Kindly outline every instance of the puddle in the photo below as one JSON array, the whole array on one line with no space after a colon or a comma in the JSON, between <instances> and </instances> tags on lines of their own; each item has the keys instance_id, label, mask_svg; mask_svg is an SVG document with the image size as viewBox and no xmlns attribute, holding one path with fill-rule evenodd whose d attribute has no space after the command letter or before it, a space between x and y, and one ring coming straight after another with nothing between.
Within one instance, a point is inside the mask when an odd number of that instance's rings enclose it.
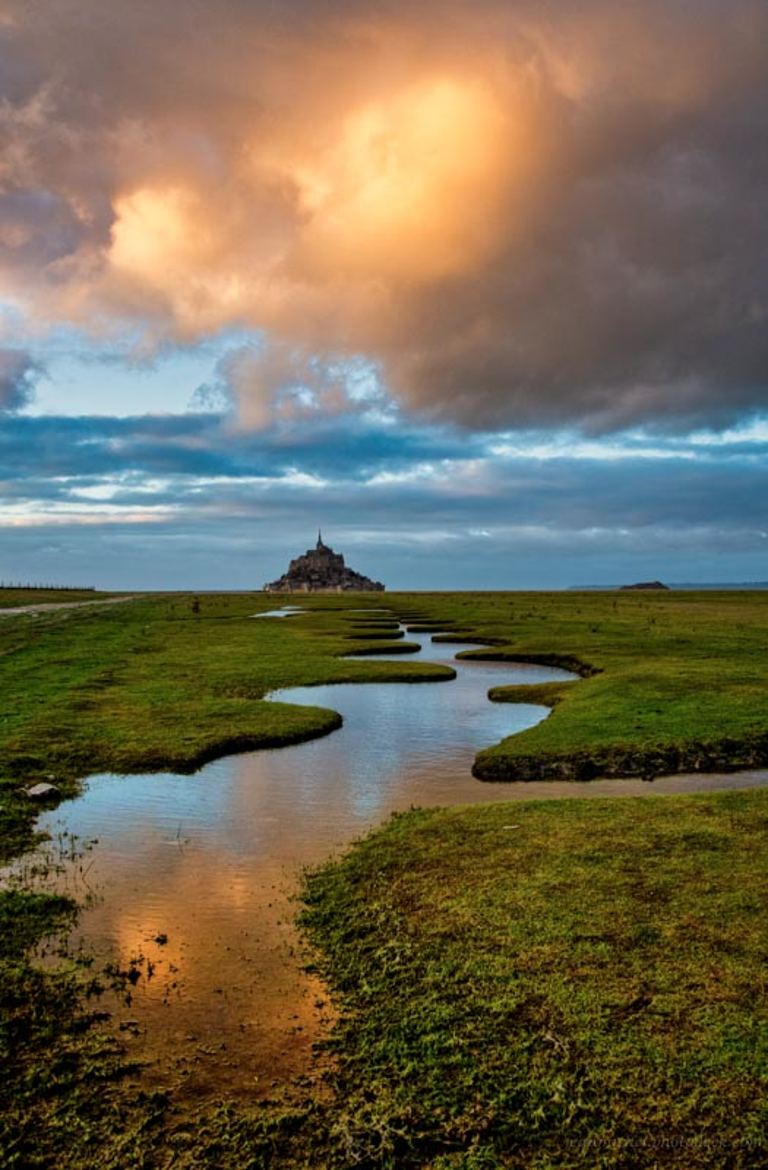
<instances>
[{"instance_id":1,"label":"puddle","mask_svg":"<svg viewBox=\"0 0 768 1170\"><path fill-rule=\"evenodd\" d=\"M294 616L305 611L300 607L289 606L252 615L251 616L255 618L284 618Z\"/></svg>"}]
</instances>

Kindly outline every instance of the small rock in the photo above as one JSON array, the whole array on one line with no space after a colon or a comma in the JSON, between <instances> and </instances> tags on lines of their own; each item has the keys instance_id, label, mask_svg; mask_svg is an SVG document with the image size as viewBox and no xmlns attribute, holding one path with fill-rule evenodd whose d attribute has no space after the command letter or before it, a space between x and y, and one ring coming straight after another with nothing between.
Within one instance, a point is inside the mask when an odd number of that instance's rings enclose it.
<instances>
[{"instance_id":1,"label":"small rock","mask_svg":"<svg viewBox=\"0 0 768 1170\"><path fill-rule=\"evenodd\" d=\"M26 795L30 798L35 799L42 799L53 796L58 795L59 789L56 785L45 782L40 782L24 790Z\"/></svg>"},{"instance_id":2,"label":"small rock","mask_svg":"<svg viewBox=\"0 0 768 1170\"><path fill-rule=\"evenodd\" d=\"M168 935L162 931L155 936L154 941L157 945L164 946L168 941Z\"/></svg>"}]
</instances>

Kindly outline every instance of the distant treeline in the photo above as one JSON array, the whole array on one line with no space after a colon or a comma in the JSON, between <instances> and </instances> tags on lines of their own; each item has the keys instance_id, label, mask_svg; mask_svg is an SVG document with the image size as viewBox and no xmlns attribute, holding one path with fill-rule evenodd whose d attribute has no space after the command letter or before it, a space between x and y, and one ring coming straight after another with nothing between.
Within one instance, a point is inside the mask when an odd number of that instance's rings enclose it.
<instances>
[{"instance_id":1,"label":"distant treeline","mask_svg":"<svg viewBox=\"0 0 768 1170\"><path fill-rule=\"evenodd\" d=\"M50 584L26 583L10 583L0 582L0 590L12 590L16 591L23 590L55 591L60 592L80 592L95 591L95 586L69 586Z\"/></svg>"}]
</instances>

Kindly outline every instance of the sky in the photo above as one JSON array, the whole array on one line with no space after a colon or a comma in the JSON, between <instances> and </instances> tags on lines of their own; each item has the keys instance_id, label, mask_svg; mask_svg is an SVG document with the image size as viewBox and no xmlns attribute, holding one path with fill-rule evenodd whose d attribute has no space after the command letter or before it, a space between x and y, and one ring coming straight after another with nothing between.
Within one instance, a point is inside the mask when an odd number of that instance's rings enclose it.
<instances>
[{"instance_id":1,"label":"sky","mask_svg":"<svg viewBox=\"0 0 768 1170\"><path fill-rule=\"evenodd\" d=\"M136 589L257 589L315 541L317 527L353 568L394 588L518 589L620 584L645 579L722 582L768 580L768 8L763 0L298 0L130 0L0 0L0 580Z\"/></svg>"}]
</instances>

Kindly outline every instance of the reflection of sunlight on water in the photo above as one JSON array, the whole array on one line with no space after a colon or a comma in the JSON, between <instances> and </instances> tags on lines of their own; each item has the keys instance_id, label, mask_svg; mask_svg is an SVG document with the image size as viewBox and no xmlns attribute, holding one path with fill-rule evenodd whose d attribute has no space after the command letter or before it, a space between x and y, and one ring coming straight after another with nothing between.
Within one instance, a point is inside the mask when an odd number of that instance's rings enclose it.
<instances>
[{"instance_id":1,"label":"reflection of sunlight on water","mask_svg":"<svg viewBox=\"0 0 768 1170\"><path fill-rule=\"evenodd\" d=\"M542 707L489 703L488 687L505 682L535 682L572 676L540 666L453 661L461 645L429 645L429 635L407 635L428 648L430 661L449 661L459 671L454 681L412 684L393 683L292 688L272 695L272 700L333 707L344 715L344 727L324 738L285 749L250 753L218 760L193 775L92 776L83 797L41 817L40 828L100 841L85 860L65 857L54 880L79 898L84 889L97 891L72 942L125 969L135 959L137 976L114 1001L119 1020L134 1022L124 1034L133 1054L158 1060L158 1083L187 1086L190 1093L231 1091L253 1096L308 1069L323 1024L314 1002L324 994L320 983L301 971L292 900L300 867L320 861L393 811L411 806L542 797L644 793L724 786L711 778L594 782L589 785L541 783L514 786L485 784L471 778L470 769L476 750L535 723L547 713ZM730 777L726 784L744 787L744 777Z\"/></svg>"}]
</instances>

